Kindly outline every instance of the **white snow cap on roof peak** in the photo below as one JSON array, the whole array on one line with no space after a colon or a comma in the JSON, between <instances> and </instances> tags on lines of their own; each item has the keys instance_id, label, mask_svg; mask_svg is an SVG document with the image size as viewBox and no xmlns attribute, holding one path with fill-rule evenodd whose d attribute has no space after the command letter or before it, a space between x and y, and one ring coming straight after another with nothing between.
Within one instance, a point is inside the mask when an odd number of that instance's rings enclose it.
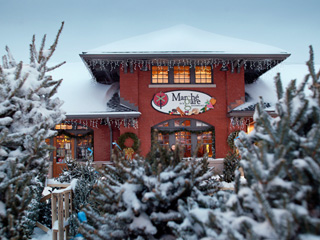
<instances>
[{"instance_id":1,"label":"white snow cap on roof peak","mask_svg":"<svg viewBox=\"0 0 320 240\"><path fill-rule=\"evenodd\" d=\"M88 54L119 53L159 53L163 52L168 53L172 52L177 53L181 52L188 53L203 53L242 54L280 54L287 53L286 51L278 48L245 40L228 37L216 34L195 28L184 24L180 24L172 27L137 36L115 42L87 51Z\"/></svg>"}]
</instances>

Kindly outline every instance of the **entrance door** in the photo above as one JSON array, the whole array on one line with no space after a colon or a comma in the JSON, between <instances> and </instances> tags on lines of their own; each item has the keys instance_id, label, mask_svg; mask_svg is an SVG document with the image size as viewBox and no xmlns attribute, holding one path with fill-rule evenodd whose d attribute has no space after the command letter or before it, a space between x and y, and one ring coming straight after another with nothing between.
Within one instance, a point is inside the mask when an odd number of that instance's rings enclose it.
<instances>
[{"instance_id":1,"label":"entrance door","mask_svg":"<svg viewBox=\"0 0 320 240\"><path fill-rule=\"evenodd\" d=\"M53 156L53 175L54 177L58 177L59 175L66 166L66 160L69 159L74 159L74 139L62 134L54 138L54 146L56 147L56 151L54 151Z\"/></svg>"},{"instance_id":2,"label":"entrance door","mask_svg":"<svg viewBox=\"0 0 320 240\"><path fill-rule=\"evenodd\" d=\"M184 157L191 157L192 151L191 137L191 133L186 131L182 131L175 133L175 144L177 144L183 148L184 152Z\"/></svg>"},{"instance_id":3,"label":"entrance door","mask_svg":"<svg viewBox=\"0 0 320 240\"><path fill-rule=\"evenodd\" d=\"M184 157L203 157L204 154L208 154L208 157L215 158L215 134L214 127L204 122L198 120L185 118L176 118L169 120L165 121L153 126L153 129L157 130L157 139L159 144L164 147L172 146L174 144L178 144L184 148Z\"/></svg>"}]
</instances>

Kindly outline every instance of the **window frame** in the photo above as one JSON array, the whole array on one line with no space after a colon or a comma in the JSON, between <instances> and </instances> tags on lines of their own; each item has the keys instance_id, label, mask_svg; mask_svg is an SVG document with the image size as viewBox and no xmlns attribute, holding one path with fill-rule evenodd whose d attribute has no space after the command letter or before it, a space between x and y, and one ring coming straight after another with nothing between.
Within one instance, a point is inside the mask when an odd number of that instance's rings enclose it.
<instances>
[{"instance_id":1,"label":"window frame","mask_svg":"<svg viewBox=\"0 0 320 240\"><path fill-rule=\"evenodd\" d=\"M153 83L153 79L152 76L153 72L152 67L163 67L163 66L152 65L151 70L151 81L150 79L151 85L157 85L159 86L167 84L177 85L213 85L214 83L214 74L213 67L209 65L203 66L206 67L210 67L211 71L211 82L209 83L196 83L196 72L195 74L196 69L195 67L199 66L201 67L203 65L197 65L193 66L185 65L187 66L182 65L181 67L189 67L190 82L188 83L175 83L174 80L174 68L180 66L176 65L171 67L169 66L164 66L167 67L168 67L168 83Z\"/></svg>"},{"instance_id":2,"label":"window frame","mask_svg":"<svg viewBox=\"0 0 320 240\"><path fill-rule=\"evenodd\" d=\"M197 136L202 132L212 131L212 158L215 158L215 127L203 121L191 118L175 118L173 119L169 119L165 121L161 122L157 124L152 127L152 131L157 130L161 131L161 134L169 134L169 146L176 144L175 139L175 133L178 132L183 131L187 131L191 132L191 155L193 155L195 150L198 143ZM178 120L180 123L184 123L186 121L190 121L190 125L184 125L176 126L175 124ZM197 123L201 123L205 125L199 126L197 126ZM169 125L165 126L162 125L166 123ZM166 146L166 144L163 145Z\"/></svg>"},{"instance_id":3,"label":"window frame","mask_svg":"<svg viewBox=\"0 0 320 240\"><path fill-rule=\"evenodd\" d=\"M54 146L57 142L57 138L61 136L65 136L69 138L73 143L71 147L71 152L70 152L74 157L74 159L80 162L87 161L90 159L82 158L81 159L77 158L79 149L85 146L78 146L78 143L82 141L81 136L86 136L82 138L91 137L90 146L91 144L91 150L95 149L94 148L94 130L88 126L78 123L69 123L63 122L61 123L56 125L54 129L57 131L57 136L50 138L50 145ZM58 148L57 148L53 151L56 153L52 153L50 157L50 161L55 161L57 164L57 152ZM94 155L92 151L92 159L94 159ZM66 163L64 159L62 163ZM54 154L56 158L54 160Z\"/></svg>"}]
</instances>

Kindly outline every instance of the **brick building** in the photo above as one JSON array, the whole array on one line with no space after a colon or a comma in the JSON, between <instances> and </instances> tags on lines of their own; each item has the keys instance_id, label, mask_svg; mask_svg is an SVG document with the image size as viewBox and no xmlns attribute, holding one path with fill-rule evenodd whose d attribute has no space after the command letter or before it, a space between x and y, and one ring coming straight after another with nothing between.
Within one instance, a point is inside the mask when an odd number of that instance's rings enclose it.
<instances>
[{"instance_id":1,"label":"brick building","mask_svg":"<svg viewBox=\"0 0 320 240\"><path fill-rule=\"evenodd\" d=\"M201 157L206 151L212 159L223 158L228 151L227 138L232 131L239 129L246 131L252 120L253 108L248 104L250 96L246 95L245 86L252 84L263 74L291 55L281 49L252 42L222 36L183 25L174 27L116 42L80 54L82 67L78 64L70 65L73 70L60 72L64 82L59 90L59 97L64 100L67 117L66 121L55 127L60 134L50 141L57 149L53 156L53 175L57 175L66 157L85 160L92 155L96 163L108 162L113 148L121 135L126 136L124 146L132 147L135 139L124 133L134 133L141 142L139 151L141 155L146 155L150 149L152 134L156 137L160 144L168 146L179 144L184 146L186 158L194 155Z\"/></svg>"}]
</instances>

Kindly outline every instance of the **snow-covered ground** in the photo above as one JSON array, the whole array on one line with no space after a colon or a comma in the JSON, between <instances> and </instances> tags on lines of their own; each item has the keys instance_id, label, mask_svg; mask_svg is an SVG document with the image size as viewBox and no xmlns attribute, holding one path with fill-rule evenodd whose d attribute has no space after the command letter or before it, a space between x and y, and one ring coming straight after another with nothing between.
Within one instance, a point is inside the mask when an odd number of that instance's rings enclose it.
<instances>
[{"instance_id":1,"label":"snow-covered ground","mask_svg":"<svg viewBox=\"0 0 320 240\"><path fill-rule=\"evenodd\" d=\"M47 233L40 229L41 228L36 227L32 236L32 240L51 240L52 238L52 232L50 229Z\"/></svg>"}]
</instances>

